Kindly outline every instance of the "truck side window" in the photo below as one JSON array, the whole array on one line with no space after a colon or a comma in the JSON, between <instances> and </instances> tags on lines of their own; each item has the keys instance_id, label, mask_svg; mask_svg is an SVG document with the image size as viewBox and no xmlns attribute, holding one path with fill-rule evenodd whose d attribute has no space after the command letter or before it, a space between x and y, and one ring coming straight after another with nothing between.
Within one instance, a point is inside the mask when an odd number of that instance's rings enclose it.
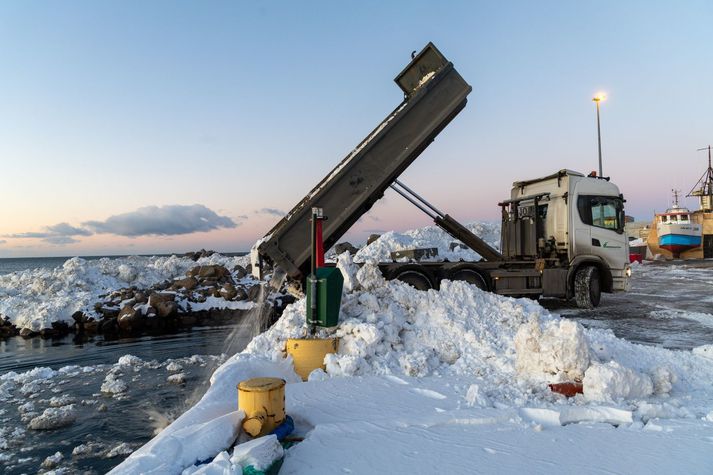
<instances>
[{"instance_id":1,"label":"truck side window","mask_svg":"<svg viewBox=\"0 0 713 475\"><path fill-rule=\"evenodd\" d=\"M596 196L579 196L577 204L578 209L582 222L589 225L614 230L620 233L623 229L623 222L622 218L623 204L620 199L614 197Z\"/></svg>"}]
</instances>

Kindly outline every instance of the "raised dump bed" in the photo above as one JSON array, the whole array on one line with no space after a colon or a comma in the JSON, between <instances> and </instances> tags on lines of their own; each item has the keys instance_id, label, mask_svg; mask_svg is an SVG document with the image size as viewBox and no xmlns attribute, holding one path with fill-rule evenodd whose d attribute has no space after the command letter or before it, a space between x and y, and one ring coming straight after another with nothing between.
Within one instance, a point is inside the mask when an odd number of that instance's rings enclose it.
<instances>
[{"instance_id":1,"label":"raised dump bed","mask_svg":"<svg viewBox=\"0 0 713 475\"><path fill-rule=\"evenodd\" d=\"M448 123L465 107L471 87L433 44L429 43L394 80L406 95L403 102L383 121L265 236L258 247L261 268L266 262L281 270L294 279L301 279L310 272L310 230L309 221L312 207L320 207L329 219L323 223L323 235L325 250L335 244L360 217L364 215L398 177L425 149Z\"/></svg>"}]
</instances>

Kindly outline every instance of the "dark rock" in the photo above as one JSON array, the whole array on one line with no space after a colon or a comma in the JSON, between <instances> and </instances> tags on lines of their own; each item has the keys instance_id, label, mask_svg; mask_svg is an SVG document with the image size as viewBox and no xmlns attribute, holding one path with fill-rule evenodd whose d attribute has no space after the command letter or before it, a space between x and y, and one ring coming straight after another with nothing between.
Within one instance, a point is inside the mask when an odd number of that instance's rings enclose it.
<instances>
[{"instance_id":1,"label":"dark rock","mask_svg":"<svg viewBox=\"0 0 713 475\"><path fill-rule=\"evenodd\" d=\"M185 274L189 277L198 277L203 279L210 278L218 279L222 278L229 277L230 273L224 266L218 265L206 265L202 266L198 266L191 269Z\"/></svg>"},{"instance_id":2,"label":"dark rock","mask_svg":"<svg viewBox=\"0 0 713 475\"><path fill-rule=\"evenodd\" d=\"M158 308L157 304L161 302L173 302L175 299L175 295L171 293L164 293L154 292L150 294L148 301L148 305L155 308Z\"/></svg>"},{"instance_id":3,"label":"dark rock","mask_svg":"<svg viewBox=\"0 0 713 475\"><path fill-rule=\"evenodd\" d=\"M99 332L106 336L113 336L117 334L119 329L118 324L116 318L108 318L103 320L99 324Z\"/></svg>"},{"instance_id":4,"label":"dark rock","mask_svg":"<svg viewBox=\"0 0 713 475\"><path fill-rule=\"evenodd\" d=\"M198 280L194 277L186 277L186 278L175 280L172 285L172 289L185 289L189 291L195 289L198 285Z\"/></svg>"},{"instance_id":5,"label":"dark rock","mask_svg":"<svg viewBox=\"0 0 713 475\"><path fill-rule=\"evenodd\" d=\"M367 239L367 245L368 245L379 239L381 235L379 234L370 234L370 235Z\"/></svg>"},{"instance_id":6,"label":"dark rock","mask_svg":"<svg viewBox=\"0 0 713 475\"><path fill-rule=\"evenodd\" d=\"M230 283L225 283L219 293L225 300L234 300L237 295L237 291L236 287L232 284Z\"/></svg>"},{"instance_id":7,"label":"dark rock","mask_svg":"<svg viewBox=\"0 0 713 475\"><path fill-rule=\"evenodd\" d=\"M20 329L19 334L22 338L30 338L37 335L37 333L32 330L28 328L24 328Z\"/></svg>"},{"instance_id":8,"label":"dark rock","mask_svg":"<svg viewBox=\"0 0 713 475\"><path fill-rule=\"evenodd\" d=\"M240 287L236 289L236 296L234 300L239 301L248 299L248 295L245 289L241 287Z\"/></svg>"},{"instance_id":9,"label":"dark rock","mask_svg":"<svg viewBox=\"0 0 713 475\"><path fill-rule=\"evenodd\" d=\"M244 277L248 274L248 272L245 268L240 265L236 265L233 269L233 272L238 279L242 279Z\"/></svg>"},{"instance_id":10,"label":"dark rock","mask_svg":"<svg viewBox=\"0 0 713 475\"><path fill-rule=\"evenodd\" d=\"M136 292L134 295L135 302L139 304L143 304L148 302L148 298L145 293L141 292Z\"/></svg>"},{"instance_id":11,"label":"dark rock","mask_svg":"<svg viewBox=\"0 0 713 475\"><path fill-rule=\"evenodd\" d=\"M157 312L156 308L149 306L146 310L146 317L148 318L152 318L157 316Z\"/></svg>"},{"instance_id":12,"label":"dark rock","mask_svg":"<svg viewBox=\"0 0 713 475\"><path fill-rule=\"evenodd\" d=\"M72 314L71 318L77 323L83 322L86 318L83 312L81 311L77 311ZM96 304L95 307L96 309Z\"/></svg>"},{"instance_id":13,"label":"dark rock","mask_svg":"<svg viewBox=\"0 0 713 475\"><path fill-rule=\"evenodd\" d=\"M334 248L336 254L341 254L345 252L349 252L351 255L355 255L357 253L358 249L350 243L348 242L343 242L335 245Z\"/></svg>"},{"instance_id":14,"label":"dark rock","mask_svg":"<svg viewBox=\"0 0 713 475\"><path fill-rule=\"evenodd\" d=\"M104 306L100 308L99 312L103 317L108 318L114 318L118 317L119 312L119 308L113 308Z\"/></svg>"},{"instance_id":15,"label":"dark rock","mask_svg":"<svg viewBox=\"0 0 713 475\"><path fill-rule=\"evenodd\" d=\"M84 321L83 324L83 329L85 333L91 334L95 334L98 330L98 322L92 318L90 317Z\"/></svg>"},{"instance_id":16,"label":"dark rock","mask_svg":"<svg viewBox=\"0 0 713 475\"><path fill-rule=\"evenodd\" d=\"M54 332L52 336L63 336L69 334L70 330L69 324L63 321L56 321L51 323L52 330Z\"/></svg>"},{"instance_id":17,"label":"dark rock","mask_svg":"<svg viewBox=\"0 0 713 475\"><path fill-rule=\"evenodd\" d=\"M161 301L156 303L155 306L158 317L165 318L172 316L176 314L178 309L178 305L174 301Z\"/></svg>"},{"instance_id":18,"label":"dark rock","mask_svg":"<svg viewBox=\"0 0 713 475\"><path fill-rule=\"evenodd\" d=\"M252 264L248 264L245 268L247 273L250 274L252 273Z\"/></svg>"}]
</instances>

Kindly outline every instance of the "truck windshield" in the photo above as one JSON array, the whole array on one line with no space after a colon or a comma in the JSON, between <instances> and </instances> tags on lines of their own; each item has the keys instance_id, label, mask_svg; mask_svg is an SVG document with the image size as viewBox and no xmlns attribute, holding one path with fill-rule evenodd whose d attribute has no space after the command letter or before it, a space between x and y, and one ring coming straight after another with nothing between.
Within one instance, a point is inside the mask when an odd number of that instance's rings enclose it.
<instances>
[{"instance_id":1,"label":"truck windshield","mask_svg":"<svg viewBox=\"0 0 713 475\"><path fill-rule=\"evenodd\" d=\"M623 202L619 197L601 196L578 196L578 210L583 223L593 226L613 230L620 233L623 232L624 219L623 218Z\"/></svg>"}]
</instances>

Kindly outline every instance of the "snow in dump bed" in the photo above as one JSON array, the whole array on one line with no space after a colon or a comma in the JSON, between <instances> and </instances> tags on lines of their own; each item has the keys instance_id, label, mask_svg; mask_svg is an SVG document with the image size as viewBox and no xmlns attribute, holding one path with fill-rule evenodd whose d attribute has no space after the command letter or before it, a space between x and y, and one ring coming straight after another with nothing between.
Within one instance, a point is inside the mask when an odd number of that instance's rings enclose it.
<instances>
[{"instance_id":1,"label":"snow in dump bed","mask_svg":"<svg viewBox=\"0 0 713 475\"><path fill-rule=\"evenodd\" d=\"M481 291L462 282L443 282L439 291L420 292L398 281L385 281L373 264L357 268L346 253L337 262L351 288L344 293L339 327L321 334L340 336L339 352L325 358L326 372L314 371L308 382L300 383L283 351L287 338L304 336L304 299L288 307L274 327L254 339L245 350L230 359L213 374L211 386L201 401L116 469L114 473L181 473L241 473L241 466L228 440L238 437L238 429L223 418L235 416L237 382L255 376L280 377L286 379L286 407L304 441L286 451L281 473L471 473L475 468L482 473L570 473L574 465L586 472L647 473L708 473L713 463L713 363L703 354L636 345L617 338L609 331L584 329L577 323L552 314L531 300L506 298ZM579 380L583 382L584 393L568 399L549 390L548 383ZM208 453L217 458L211 464L192 467ZM200 433L200 443L190 435Z\"/></svg>"},{"instance_id":2,"label":"snow in dump bed","mask_svg":"<svg viewBox=\"0 0 713 475\"><path fill-rule=\"evenodd\" d=\"M453 245L461 243L437 226L428 226L422 228L409 230L402 233L391 231L383 234L375 241L361 249L357 252L354 258L355 262L387 262L392 260L391 252L401 250L419 248L438 248L438 256L428 259L434 261L480 261L480 255L473 250ZM494 248L499 249L500 243L500 223L476 222L465 225L468 229Z\"/></svg>"},{"instance_id":3,"label":"snow in dump bed","mask_svg":"<svg viewBox=\"0 0 713 475\"><path fill-rule=\"evenodd\" d=\"M50 327L53 321L64 321L71 322L71 315L77 311L91 312L91 306L99 300L99 296L109 291L134 285L143 288L184 275L187 270L197 265L220 264L231 270L236 264L246 265L249 261L248 256L230 257L214 254L196 261L183 257L152 257L132 256L124 258L104 258L96 260L87 260L76 257L68 260L61 267L32 269L0 276L0 314L8 317L19 328L28 328L35 331Z\"/></svg>"}]
</instances>

